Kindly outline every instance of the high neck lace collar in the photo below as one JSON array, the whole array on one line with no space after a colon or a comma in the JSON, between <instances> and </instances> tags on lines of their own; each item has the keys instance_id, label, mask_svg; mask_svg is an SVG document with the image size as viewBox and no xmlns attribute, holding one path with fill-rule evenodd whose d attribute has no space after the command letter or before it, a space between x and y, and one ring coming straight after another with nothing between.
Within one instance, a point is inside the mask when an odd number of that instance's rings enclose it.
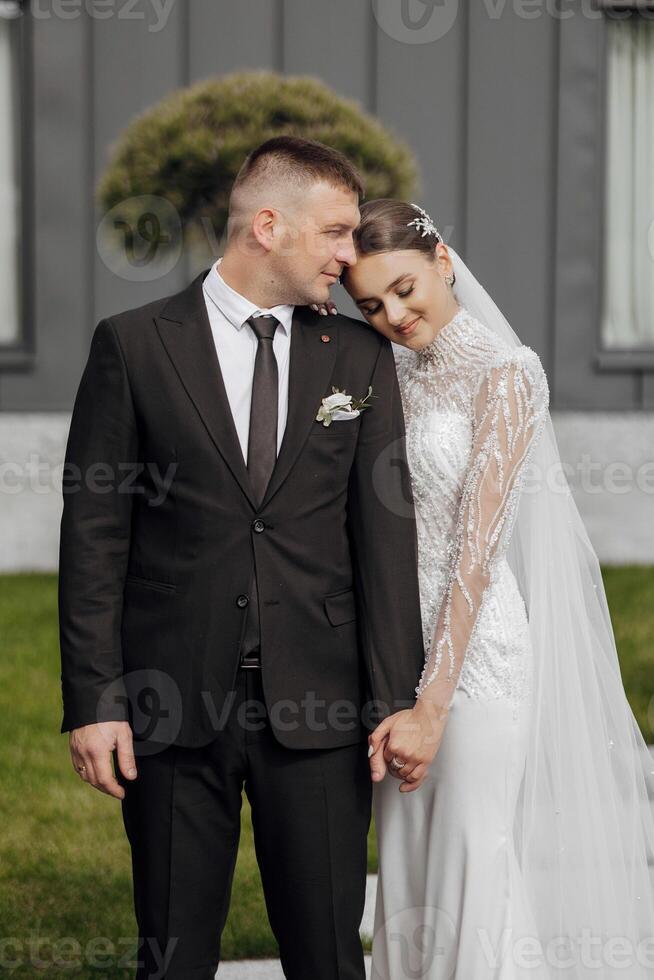
<instances>
[{"instance_id":1,"label":"high neck lace collar","mask_svg":"<svg viewBox=\"0 0 654 980\"><path fill-rule=\"evenodd\" d=\"M460 307L452 319L442 327L432 342L416 352L416 363L418 367L446 372L463 370L476 370L510 348L505 341L473 316L465 307Z\"/></svg>"},{"instance_id":2,"label":"high neck lace collar","mask_svg":"<svg viewBox=\"0 0 654 980\"><path fill-rule=\"evenodd\" d=\"M470 323L472 319L466 308L461 305L455 315L439 331L434 340L416 352L419 362L426 363L442 363L445 359L445 354L449 341L450 334L456 333Z\"/></svg>"}]
</instances>

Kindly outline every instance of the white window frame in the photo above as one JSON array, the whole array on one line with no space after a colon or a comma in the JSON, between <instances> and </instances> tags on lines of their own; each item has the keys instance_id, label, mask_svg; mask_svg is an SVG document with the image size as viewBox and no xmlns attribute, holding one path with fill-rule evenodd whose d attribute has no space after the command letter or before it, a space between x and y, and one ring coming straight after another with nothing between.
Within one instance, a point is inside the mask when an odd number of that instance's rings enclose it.
<instances>
[{"instance_id":1,"label":"white window frame","mask_svg":"<svg viewBox=\"0 0 654 980\"><path fill-rule=\"evenodd\" d=\"M8 141L0 134L3 145L0 150L4 155L2 166L4 187L0 190L3 214L5 218L5 240L0 242L0 255L7 277L0 287L4 297L0 310L0 317L5 319L0 325L0 370L23 369L33 362L33 349L32 300L26 287L27 276L33 245L27 234L28 223L27 208L31 183L30 151L31 135L27 113L30 102L31 81L30 72L30 29L29 4L23 0L0 0L0 25L9 35L11 62L4 65L2 82L4 90L0 95L0 126L10 129ZM11 79L11 93L6 90L4 83Z\"/></svg>"},{"instance_id":2,"label":"white window frame","mask_svg":"<svg viewBox=\"0 0 654 980\"><path fill-rule=\"evenodd\" d=\"M623 369L635 368L650 369L654 366L654 335L643 343L617 343L610 340L611 327L608 310L611 305L616 312L616 297L611 295L612 286L633 295L633 279L629 270L611 269L611 262L615 260L615 250L619 249L620 229L615 230L612 238L611 206L609 200L611 174L610 119L609 100L610 96L609 59L609 32L613 26L612 21L620 22L637 18L646 25L646 29L654 31L654 0L599 0L606 13L606 83L604 96L605 128L604 150L605 158L604 173L602 254L602 297L597 360L600 367ZM652 259L652 275L654 275L654 253ZM622 237L629 232L623 228ZM618 314L630 316L628 312ZM628 298L625 307L629 308ZM651 313L654 318L654 305Z\"/></svg>"}]
</instances>

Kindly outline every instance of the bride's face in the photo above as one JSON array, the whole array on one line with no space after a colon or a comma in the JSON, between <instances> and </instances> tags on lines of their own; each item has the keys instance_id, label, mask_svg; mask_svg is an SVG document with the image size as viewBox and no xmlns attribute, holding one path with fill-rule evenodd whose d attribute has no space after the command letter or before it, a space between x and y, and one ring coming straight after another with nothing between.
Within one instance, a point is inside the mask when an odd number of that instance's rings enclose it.
<instances>
[{"instance_id":1,"label":"bride's face","mask_svg":"<svg viewBox=\"0 0 654 980\"><path fill-rule=\"evenodd\" d=\"M445 279L453 271L446 245L438 244L435 249L433 262L427 254L414 249L400 250L362 256L347 271L344 285L368 323L390 340L413 350L419 350L433 341L442 327L457 313L458 305Z\"/></svg>"}]
</instances>

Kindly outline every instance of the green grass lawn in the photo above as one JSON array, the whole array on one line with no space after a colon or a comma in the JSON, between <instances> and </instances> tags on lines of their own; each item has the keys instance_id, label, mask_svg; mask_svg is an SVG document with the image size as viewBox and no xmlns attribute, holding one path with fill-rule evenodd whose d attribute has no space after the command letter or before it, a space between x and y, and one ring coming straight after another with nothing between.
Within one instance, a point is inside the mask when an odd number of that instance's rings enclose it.
<instances>
[{"instance_id":1,"label":"green grass lawn","mask_svg":"<svg viewBox=\"0 0 654 980\"><path fill-rule=\"evenodd\" d=\"M70 763L67 735L58 735L61 717L56 609L56 577L52 575L0 576L0 737L2 765L0 804L0 976L27 978L129 978L134 972L120 964L134 955L136 929L132 909L129 850L123 831L119 802L86 786L75 774ZM605 569L605 579L627 692L646 741L654 743L654 732L647 713L654 690L654 568ZM267 923L253 847L248 805L243 806L243 830L230 914L222 943L224 958L276 955L276 947ZM374 830L370 830L369 868L376 870ZM79 967L66 964L82 961Z\"/></svg>"}]
</instances>

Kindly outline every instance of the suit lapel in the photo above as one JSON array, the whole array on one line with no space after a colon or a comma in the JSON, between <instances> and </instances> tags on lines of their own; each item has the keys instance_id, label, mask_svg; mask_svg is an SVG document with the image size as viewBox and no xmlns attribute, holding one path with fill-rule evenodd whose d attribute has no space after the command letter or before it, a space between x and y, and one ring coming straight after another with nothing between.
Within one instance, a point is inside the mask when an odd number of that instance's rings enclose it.
<instances>
[{"instance_id":1,"label":"suit lapel","mask_svg":"<svg viewBox=\"0 0 654 980\"><path fill-rule=\"evenodd\" d=\"M333 371L337 352L337 332L332 322L329 331L331 342L322 342L324 319L306 307L295 307L291 335L289 377L288 416L281 448L261 507L257 508L233 419L214 342L201 284L209 271L205 269L187 288L170 299L155 319L161 340L176 370L208 433L254 510L262 510L283 484L294 464L308 436Z\"/></svg>"},{"instance_id":2,"label":"suit lapel","mask_svg":"<svg viewBox=\"0 0 654 980\"><path fill-rule=\"evenodd\" d=\"M202 288L208 269L202 272L185 290L170 299L156 320L159 334L178 375L216 447L254 509L256 508L247 470L236 431L212 334Z\"/></svg>"}]
</instances>

